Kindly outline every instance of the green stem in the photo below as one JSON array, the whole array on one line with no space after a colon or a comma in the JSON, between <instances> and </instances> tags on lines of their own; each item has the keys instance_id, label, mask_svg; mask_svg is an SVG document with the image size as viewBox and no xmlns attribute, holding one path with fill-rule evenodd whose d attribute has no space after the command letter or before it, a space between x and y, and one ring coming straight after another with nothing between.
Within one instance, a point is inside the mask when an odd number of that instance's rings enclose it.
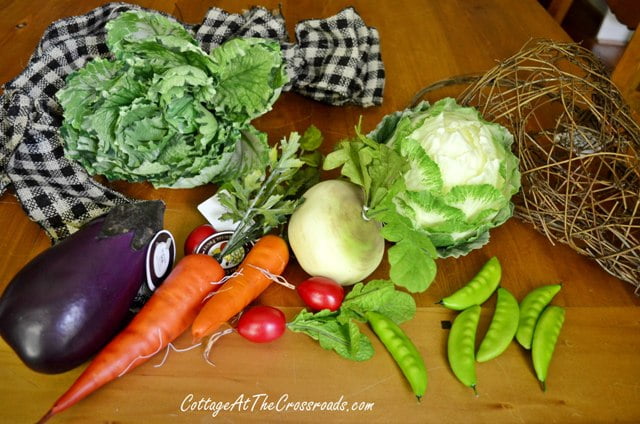
<instances>
[{"instance_id":1,"label":"green stem","mask_svg":"<svg viewBox=\"0 0 640 424\"><path fill-rule=\"evenodd\" d=\"M224 257L228 253L233 251L244 243L241 243L245 240L255 231L255 224L252 217L253 213L257 210L256 205L263 201L263 197L267 194L271 193L274 189L273 180L283 173L277 166L269 175L254 198L241 219L238 228L233 233L230 239L219 255L220 259ZM248 224L253 222L254 226L249 226L249 230L245 230Z\"/></svg>"}]
</instances>

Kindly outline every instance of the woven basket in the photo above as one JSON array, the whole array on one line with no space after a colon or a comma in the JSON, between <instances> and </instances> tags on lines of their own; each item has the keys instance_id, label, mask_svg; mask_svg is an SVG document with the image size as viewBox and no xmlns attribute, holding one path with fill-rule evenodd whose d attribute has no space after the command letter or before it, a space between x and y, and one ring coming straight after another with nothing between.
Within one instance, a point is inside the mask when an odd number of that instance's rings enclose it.
<instances>
[{"instance_id":1,"label":"woven basket","mask_svg":"<svg viewBox=\"0 0 640 424\"><path fill-rule=\"evenodd\" d=\"M553 243L566 243L573 249L596 260L606 271L636 287L636 295L640 289L640 128L633 118L619 91L611 81L604 65L589 51L574 43L559 43L547 40L532 40L518 53L482 75L457 77L431 85L416 95L414 104L427 93L446 86L463 84L465 88L458 98L458 103L477 107L486 119L499 122L508 128L515 137L514 149L521 162L522 190L514 200L516 204L515 216L530 223Z\"/></svg>"}]
</instances>

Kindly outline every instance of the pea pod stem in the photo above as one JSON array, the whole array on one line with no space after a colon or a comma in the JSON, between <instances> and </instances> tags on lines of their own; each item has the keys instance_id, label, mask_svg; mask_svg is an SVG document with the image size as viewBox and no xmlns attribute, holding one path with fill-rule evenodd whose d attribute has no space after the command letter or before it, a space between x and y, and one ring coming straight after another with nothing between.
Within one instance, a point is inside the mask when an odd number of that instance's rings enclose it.
<instances>
[{"instance_id":1,"label":"pea pod stem","mask_svg":"<svg viewBox=\"0 0 640 424\"><path fill-rule=\"evenodd\" d=\"M397 363L411 387L417 399L420 401L426 391L428 380L426 368L424 361L420 353L414 344L402 329L394 322L384 315L373 311L366 312L366 317L372 329Z\"/></svg>"}]
</instances>

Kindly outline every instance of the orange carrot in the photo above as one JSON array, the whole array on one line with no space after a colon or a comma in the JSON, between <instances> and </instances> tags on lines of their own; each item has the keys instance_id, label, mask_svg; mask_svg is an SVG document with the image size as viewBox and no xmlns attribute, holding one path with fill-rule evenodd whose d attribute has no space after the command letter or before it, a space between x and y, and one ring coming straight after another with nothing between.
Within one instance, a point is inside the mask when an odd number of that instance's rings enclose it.
<instances>
[{"instance_id":1,"label":"orange carrot","mask_svg":"<svg viewBox=\"0 0 640 424\"><path fill-rule=\"evenodd\" d=\"M286 242L280 237L273 235L266 235L256 242L239 267L235 275L225 282L221 287L207 302L195 319L192 326L192 335L195 342L202 338L213 333L224 323L241 311L267 288L273 280L265 272L275 275L282 274L289 260L289 252Z\"/></svg>"},{"instance_id":2,"label":"orange carrot","mask_svg":"<svg viewBox=\"0 0 640 424\"><path fill-rule=\"evenodd\" d=\"M216 260L207 255L195 254L184 257L175 267L163 283L124 330L101 350L69 389L55 403L40 422L44 422L54 415L70 407L104 385L141 364L165 347L183 333L193 321L207 295L219 286L212 284L223 278L224 271Z\"/></svg>"}]
</instances>

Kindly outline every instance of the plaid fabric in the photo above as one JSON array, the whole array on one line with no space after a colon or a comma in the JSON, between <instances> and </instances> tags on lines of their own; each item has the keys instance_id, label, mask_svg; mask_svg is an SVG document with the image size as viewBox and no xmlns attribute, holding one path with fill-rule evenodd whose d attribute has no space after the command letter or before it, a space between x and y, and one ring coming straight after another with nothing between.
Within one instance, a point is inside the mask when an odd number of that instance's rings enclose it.
<instances>
[{"instance_id":1,"label":"plaid fabric","mask_svg":"<svg viewBox=\"0 0 640 424\"><path fill-rule=\"evenodd\" d=\"M297 43L289 42L283 17L279 13L273 14L265 9L256 7L243 14L230 14L219 9L211 9L203 23L197 29L195 35L205 50L209 51L218 46L231 37L255 37L272 39L279 41L287 66L289 81L284 91L293 90L316 100L336 105L357 104L365 107L381 104L383 93L385 74L380 52L379 35L376 29L368 27L353 8L347 8L336 15L327 19L308 20L298 23L295 28Z\"/></svg>"},{"instance_id":2,"label":"plaid fabric","mask_svg":"<svg viewBox=\"0 0 640 424\"><path fill-rule=\"evenodd\" d=\"M337 105L353 103L369 106L381 103L385 75L380 53L379 36L377 30L367 27L353 8L348 8L331 18L303 21L296 26L296 36L298 44L292 46L293 54L289 60L290 70L296 77L293 84L296 91L317 100Z\"/></svg>"},{"instance_id":3,"label":"plaid fabric","mask_svg":"<svg viewBox=\"0 0 640 424\"><path fill-rule=\"evenodd\" d=\"M47 28L23 72L5 85L0 101L0 195L12 186L26 213L43 227L54 242L66 237L90 220L107 212L117 204L132 201L123 195L95 182L79 165L66 159L58 131L63 116L54 94L65 84L65 78L93 58L110 56L105 40L105 24L124 11L144 9L127 3L109 3L86 14L56 21ZM378 33L374 28L367 27L354 9L349 8L330 18L300 22L296 27L297 42L289 42L282 14L257 7L240 14L231 14L216 8L210 9L200 25L185 25L207 51L234 37L258 37L276 40L280 43L290 81L285 88L333 105L352 104L368 106L381 104L384 85L384 69L380 54Z\"/></svg>"}]
</instances>

